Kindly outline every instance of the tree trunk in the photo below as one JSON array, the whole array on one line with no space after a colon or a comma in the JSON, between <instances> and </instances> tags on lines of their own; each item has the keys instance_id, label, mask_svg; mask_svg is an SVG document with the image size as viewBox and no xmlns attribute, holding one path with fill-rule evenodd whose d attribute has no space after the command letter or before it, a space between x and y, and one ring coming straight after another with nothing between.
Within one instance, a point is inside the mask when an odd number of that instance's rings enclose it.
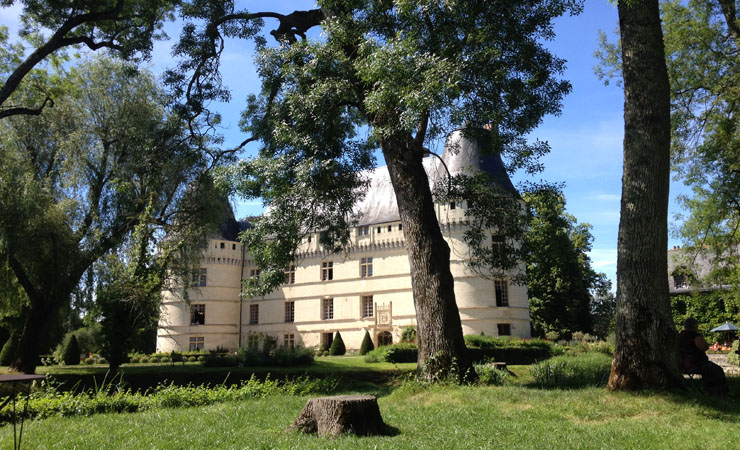
<instances>
[{"instance_id":1,"label":"tree trunk","mask_svg":"<svg viewBox=\"0 0 740 450\"><path fill-rule=\"evenodd\" d=\"M463 336L459 312L455 298L453 277L450 270L450 250L442 235L436 214L427 176L422 163L423 152L409 140L384 141L381 145L395 192L409 257L413 296L415 305L418 329L418 374L425 379L430 380L451 376L461 380L474 378L475 374L468 356Z\"/></svg>"},{"instance_id":2,"label":"tree trunk","mask_svg":"<svg viewBox=\"0 0 740 450\"><path fill-rule=\"evenodd\" d=\"M39 346L49 324L49 320L51 316L51 310L45 306L51 304L50 302L38 299L34 301L30 301L30 305L13 363L11 365L11 369L28 374L34 374L38 363L39 353Z\"/></svg>"},{"instance_id":3,"label":"tree trunk","mask_svg":"<svg viewBox=\"0 0 740 450\"><path fill-rule=\"evenodd\" d=\"M287 430L299 430L305 433L316 433L321 437L325 436L334 437L342 433L352 433L360 436L385 434L387 430L379 410L376 397L368 395L354 395L352 396L339 396L310 399L298 417Z\"/></svg>"},{"instance_id":4,"label":"tree trunk","mask_svg":"<svg viewBox=\"0 0 740 450\"><path fill-rule=\"evenodd\" d=\"M623 185L618 243L616 345L608 386L610 390L625 389L662 388L678 385L680 378L676 348L676 331L673 323L668 295L667 268L667 216L670 169L670 98L658 4L658 0L620 0L618 4L622 47L623 78L625 95L624 114L625 123Z\"/></svg>"}]
</instances>

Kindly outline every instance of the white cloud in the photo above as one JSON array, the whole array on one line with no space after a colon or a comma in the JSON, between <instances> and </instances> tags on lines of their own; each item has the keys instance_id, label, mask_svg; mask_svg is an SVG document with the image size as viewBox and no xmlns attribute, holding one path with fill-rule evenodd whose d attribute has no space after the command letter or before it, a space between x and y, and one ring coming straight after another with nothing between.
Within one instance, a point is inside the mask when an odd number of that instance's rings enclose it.
<instances>
[{"instance_id":1,"label":"white cloud","mask_svg":"<svg viewBox=\"0 0 740 450\"><path fill-rule=\"evenodd\" d=\"M617 202L621 200L621 196L618 194L599 193L595 193L590 195L589 195L588 199L593 200L600 201L613 202Z\"/></svg>"}]
</instances>

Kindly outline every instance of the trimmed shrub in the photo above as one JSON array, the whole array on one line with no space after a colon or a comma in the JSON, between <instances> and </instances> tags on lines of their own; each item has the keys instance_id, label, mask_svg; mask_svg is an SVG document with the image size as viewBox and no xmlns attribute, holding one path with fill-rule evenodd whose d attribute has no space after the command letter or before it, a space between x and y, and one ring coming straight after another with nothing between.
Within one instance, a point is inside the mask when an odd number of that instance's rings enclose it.
<instances>
[{"instance_id":1,"label":"trimmed shrub","mask_svg":"<svg viewBox=\"0 0 740 450\"><path fill-rule=\"evenodd\" d=\"M187 358L187 362L195 362L197 361L197 357L195 356L188 356Z\"/></svg>"},{"instance_id":2,"label":"trimmed shrub","mask_svg":"<svg viewBox=\"0 0 740 450\"><path fill-rule=\"evenodd\" d=\"M139 358L139 362L144 364L149 363L149 357L145 355L144 355Z\"/></svg>"},{"instance_id":3,"label":"trimmed shrub","mask_svg":"<svg viewBox=\"0 0 740 450\"><path fill-rule=\"evenodd\" d=\"M341 336L341 334L337 331L333 340L331 346L329 350L329 354L333 356L340 356L346 354L346 348Z\"/></svg>"},{"instance_id":4,"label":"trimmed shrub","mask_svg":"<svg viewBox=\"0 0 740 450\"><path fill-rule=\"evenodd\" d=\"M81 350L76 337L73 333L67 341L63 351L63 355L62 360L65 365L76 365L80 364L80 356Z\"/></svg>"},{"instance_id":5,"label":"trimmed shrub","mask_svg":"<svg viewBox=\"0 0 740 450\"><path fill-rule=\"evenodd\" d=\"M373 350L374 350L374 345L368 331L366 331L366 333L361 344L360 351L360 355L364 355Z\"/></svg>"},{"instance_id":6,"label":"trimmed shrub","mask_svg":"<svg viewBox=\"0 0 740 450\"><path fill-rule=\"evenodd\" d=\"M577 388L589 386L602 386L606 384L609 377L612 358L604 353L591 352L572 356L568 355L555 357L532 366L532 372L536 384L542 387L561 387Z\"/></svg>"},{"instance_id":7,"label":"trimmed shrub","mask_svg":"<svg viewBox=\"0 0 740 450\"><path fill-rule=\"evenodd\" d=\"M15 335L11 335L6 342L0 352L0 365L7 366L11 364L16 352L17 347L18 343L18 337ZM79 359L79 352L78 357Z\"/></svg>"},{"instance_id":8,"label":"trimmed shrub","mask_svg":"<svg viewBox=\"0 0 740 450\"><path fill-rule=\"evenodd\" d=\"M411 326L407 326L403 328L401 335L401 342L410 343L415 343L417 335L417 332L415 327Z\"/></svg>"},{"instance_id":9,"label":"trimmed shrub","mask_svg":"<svg viewBox=\"0 0 740 450\"><path fill-rule=\"evenodd\" d=\"M522 339L502 337L492 337L477 335L465 335L465 341L469 351L469 355L474 362L488 362L493 360L504 362L514 365L531 364L554 356L557 352L553 343L540 339Z\"/></svg>"},{"instance_id":10,"label":"trimmed shrub","mask_svg":"<svg viewBox=\"0 0 740 450\"><path fill-rule=\"evenodd\" d=\"M727 362L731 364L738 365L740 366L740 340L735 340L732 345L732 349L727 356Z\"/></svg>"},{"instance_id":11,"label":"trimmed shrub","mask_svg":"<svg viewBox=\"0 0 740 450\"><path fill-rule=\"evenodd\" d=\"M239 359L234 355L226 353L212 353L205 356L205 360L203 365L207 367L235 367L239 365Z\"/></svg>"},{"instance_id":12,"label":"trimmed shrub","mask_svg":"<svg viewBox=\"0 0 740 450\"><path fill-rule=\"evenodd\" d=\"M160 361L160 357L156 355L154 355L149 358L149 363L159 363Z\"/></svg>"},{"instance_id":13,"label":"trimmed shrub","mask_svg":"<svg viewBox=\"0 0 740 450\"><path fill-rule=\"evenodd\" d=\"M391 345L380 347L367 353L365 356L365 362L369 363L382 362L398 363L411 362L417 362L418 354L418 349L415 344L405 343Z\"/></svg>"},{"instance_id":14,"label":"trimmed shrub","mask_svg":"<svg viewBox=\"0 0 740 450\"><path fill-rule=\"evenodd\" d=\"M205 362L206 360L206 356L204 355L200 355L197 357L197 361L200 362Z\"/></svg>"},{"instance_id":15,"label":"trimmed shrub","mask_svg":"<svg viewBox=\"0 0 740 450\"><path fill-rule=\"evenodd\" d=\"M476 373L480 384L487 385L492 385L499 386L503 385L508 375L508 371L497 369L488 364L476 364L474 367Z\"/></svg>"}]
</instances>

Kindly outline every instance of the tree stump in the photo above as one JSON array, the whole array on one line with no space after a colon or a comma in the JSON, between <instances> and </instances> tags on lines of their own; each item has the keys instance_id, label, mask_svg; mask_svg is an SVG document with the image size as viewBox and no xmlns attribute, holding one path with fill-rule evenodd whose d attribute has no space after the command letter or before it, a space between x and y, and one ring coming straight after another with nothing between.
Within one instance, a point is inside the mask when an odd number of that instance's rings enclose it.
<instances>
[{"instance_id":1,"label":"tree stump","mask_svg":"<svg viewBox=\"0 0 740 450\"><path fill-rule=\"evenodd\" d=\"M310 399L298 417L287 430L297 429L305 433L316 433L320 436L327 436L334 437L342 433L352 433L358 435L372 435L383 434L386 430L386 426L381 417L376 397L369 395L355 395L351 396L338 396Z\"/></svg>"}]
</instances>

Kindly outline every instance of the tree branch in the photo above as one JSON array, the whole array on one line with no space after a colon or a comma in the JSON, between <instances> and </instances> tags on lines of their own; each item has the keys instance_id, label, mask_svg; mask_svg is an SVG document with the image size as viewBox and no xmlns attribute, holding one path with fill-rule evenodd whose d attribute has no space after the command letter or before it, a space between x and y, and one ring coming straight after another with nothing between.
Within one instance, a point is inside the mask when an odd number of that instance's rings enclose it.
<instances>
[{"instance_id":1,"label":"tree branch","mask_svg":"<svg viewBox=\"0 0 740 450\"><path fill-rule=\"evenodd\" d=\"M16 115L28 115L37 116L41 114L44 109L47 105L51 108L54 106L54 101L48 95L43 102L38 108L16 107L0 110L0 119Z\"/></svg>"}]
</instances>

